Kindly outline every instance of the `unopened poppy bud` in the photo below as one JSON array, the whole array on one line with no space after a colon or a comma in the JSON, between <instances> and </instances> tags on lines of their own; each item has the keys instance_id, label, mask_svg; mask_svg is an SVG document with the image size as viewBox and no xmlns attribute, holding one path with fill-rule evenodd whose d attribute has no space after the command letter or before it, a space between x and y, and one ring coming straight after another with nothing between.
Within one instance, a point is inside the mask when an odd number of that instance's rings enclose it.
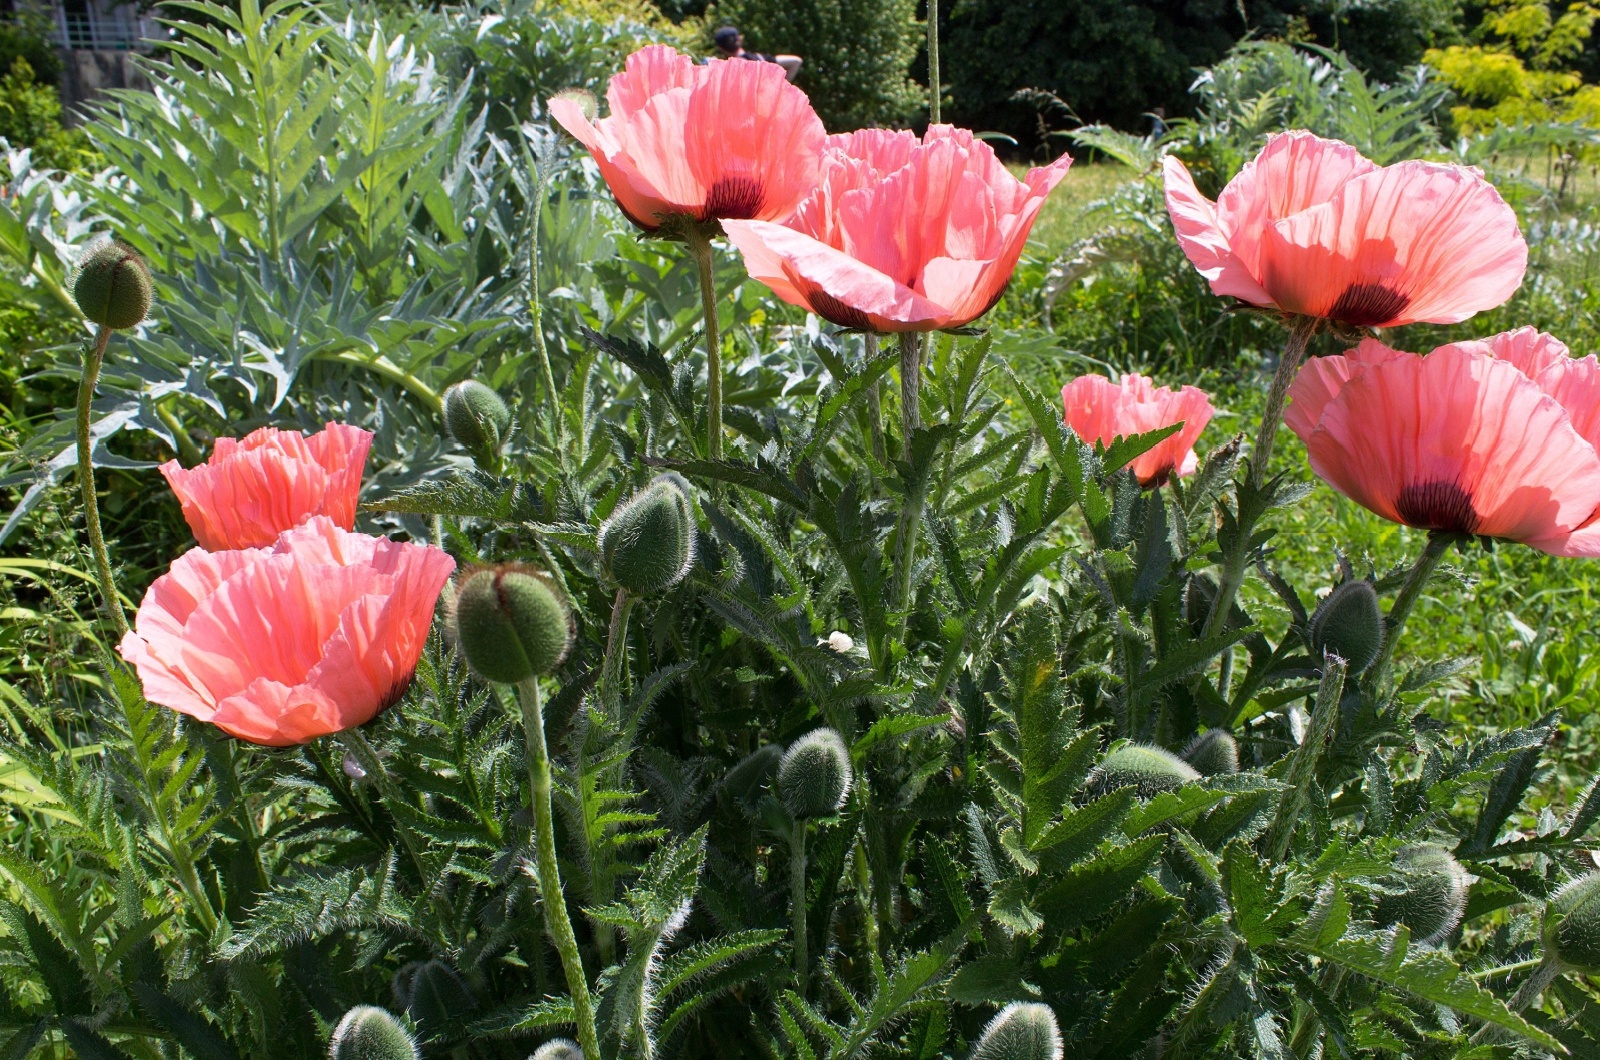
<instances>
[{"instance_id":1,"label":"unopened poppy bud","mask_svg":"<svg viewBox=\"0 0 1600 1060\"><path fill-rule=\"evenodd\" d=\"M1565 885L1546 904L1543 926L1543 940L1547 960L1555 961L1560 967L1587 975L1600 974L1600 871L1592 872Z\"/></svg>"},{"instance_id":2,"label":"unopened poppy bud","mask_svg":"<svg viewBox=\"0 0 1600 1060\"><path fill-rule=\"evenodd\" d=\"M415 1042L394 1016L384 1009L375 1006L361 1005L348 1011L336 1027L330 1040L329 1060L420 1060L420 1055Z\"/></svg>"},{"instance_id":3,"label":"unopened poppy bud","mask_svg":"<svg viewBox=\"0 0 1600 1060\"><path fill-rule=\"evenodd\" d=\"M567 610L554 591L539 577L517 568L503 567L472 572L459 587L455 617L457 642L472 669L487 680L513 684L553 671L568 651L571 633Z\"/></svg>"},{"instance_id":4,"label":"unopened poppy bud","mask_svg":"<svg viewBox=\"0 0 1600 1060\"><path fill-rule=\"evenodd\" d=\"M617 509L601 527L598 536L598 544L607 572L618 585L636 595L651 595L666 591L686 577L693 563L695 524L688 499L675 476L662 476Z\"/></svg>"},{"instance_id":5,"label":"unopened poppy bud","mask_svg":"<svg viewBox=\"0 0 1600 1060\"><path fill-rule=\"evenodd\" d=\"M1348 674L1352 676L1362 673L1377 659L1385 640L1384 623L1376 591L1370 581L1359 579L1342 583L1318 606L1311 619L1310 628L1312 647L1318 660L1326 653L1335 654L1346 662Z\"/></svg>"},{"instance_id":6,"label":"unopened poppy bud","mask_svg":"<svg viewBox=\"0 0 1600 1060\"><path fill-rule=\"evenodd\" d=\"M467 380L448 388L443 399L444 419L449 433L473 458L480 467L491 471L498 470L501 451L511 427L512 415L506 404L493 389L475 380Z\"/></svg>"},{"instance_id":7,"label":"unopened poppy bud","mask_svg":"<svg viewBox=\"0 0 1600 1060\"><path fill-rule=\"evenodd\" d=\"M1140 744L1127 744L1109 753L1090 775L1090 786L1101 793L1132 786L1141 798L1149 798L1161 792L1175 789L1199 779L1201 774L1187 762L1160 747Z\"/></svg>"},{"instance_id":8,"label":"unopened poppy bud","mask_svg":"<svg viewBox=\"0 0 1600 1060\"><path fill-rule=\"evenodd\" d=\"M1051 1009L1044 1004L1016 1002L1007 1006L993 1018L984 1031L971 1055L971 1060L1062 1060L1063 1044L1056 1019Z\"/></svg>"},{"instance_id":9,"label":"unopened poppy bud","mask_svg":"<svg viewBox=\"0 0 1600 1060\"><path fill-rule=\"evenodd\" d=\"M778 786L780 798L793 817L800 819L832 815L839 812L848 797L853 777L850 753L841 736L832 728L818 728L797 739L784 754L778 768Z\"/></svg>"},{"instance_id":10,"label":"unopened poppy bud","mask_svg":"<svg viewBox=\"0 0 1600 1060\"><path fill-rule=\"evenodd\" d=\"M470 1011L475 1002L456 971L443 961L433 959L425 962L412 962L396 973L392 986L397 1001L425 1038L435 1038L441 1030Z\"/></svg>"},{"instance_id":11,"label":"unopened poppy bud","mask_svg":"<svg viewBox=\"0 0 1600 1060\"><path fill-rule=\"evenodd\" d=\"M1182 757L1201 774L1208 776L1237 773L1239 768L1238 745L1230 733L1223 728L1213 728L1195 739L1185 750Z\"/></svg>"},{"instance_id":12,"label":"unopened poppy bud","mask_svg":"<svg viewBox=\"0 0 1600 1060\"><path fill-rule=\"evenodd\" d=\"M1454 930L1464 914L1470 880L1467 872L1445 848L1436 844L1414 844L1401 848L1396 855L1393 874L1385 881L1390 889L1377 898L1375 916L1381 925L1404 924L1418 941L1429 944L1439 943Z\"/></svg>"},{"instance_id":13,"label":"unopened poppy bud","mask_svg":"<svg viewBox=\"0 0 1600 1060\"><path fill-rule=\"evenodd\" d=\"M94 323L110 329L128 329L146 319L152 302L152 282L144 262L130 246L117 240L106 240L91 247L79 263L72 291L73 297L86 318Z\"/></svg>"},{"instance_id":14,"label":"unopened poppy bud","mask_svg":"<svg viewBox=\"0 0 1600 1060\"><path fill-rule=\"evenodd\" d=\"M552 1040L540 1046L529 1060L585 1060L580 1047L574 1042L568 1039L561 1038Z\"/></svg>"}]
</instances>

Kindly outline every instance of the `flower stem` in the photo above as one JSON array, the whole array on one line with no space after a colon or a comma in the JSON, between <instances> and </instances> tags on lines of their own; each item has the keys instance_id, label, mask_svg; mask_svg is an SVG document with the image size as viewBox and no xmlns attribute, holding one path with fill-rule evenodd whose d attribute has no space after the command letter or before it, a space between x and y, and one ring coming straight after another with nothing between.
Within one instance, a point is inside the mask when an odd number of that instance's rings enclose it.
<instances>
[{"instance_id":1,"label":"flower stem","mask_svg":"<svg viewBox=\"0 0 1600 1060\"><path fill-rule=\"evenodd\" d=\"M902 460L911 470L911 478L901 511L896 538L894 565L895 591L894 602L900 615L899 626L901 639L908 620L914 586L913 581L916 547L925 502L923 481L925 477L913 465L912 440L920 425L919 398L922 335L917 333L901 333L902 434Z\"/></svg>"},{"instance_id":2,"label":"flower stem","mask_svg":"<svg viewBox=\"0 0 1600 1060\"><path fill-rule=\"evenodd\" d=\"M626 653L626 642L629 619L635 598L625 589L619 587L614 601L607 638L601 677L601 702L613 724L621 725L621 672Z\"/></svg>"},{"instance_id":3,"label":"flower stem","mask_svg":"<svg viewBox=\"0 0 1600 1060\"><path fill-rule=\"evenodd\" d=\"M880 465L887 465L887 451L883 426L881 404L882 400L880 384L875 380L868 394L868 419L872 450L874 457ZM865 347L866 362L870 364L876 361L879 352L878 335L869 332L863 335Z\"/></svg>"},{"instance_id":4,"label":"flower stem","mask_svg":"<svg viewBox=\"0 0 1600 1060\"><path fill-rule=\"evenodd\" d=\"M1538 998L1561 973L1561 966L1556 961L1546 958L1522 984L1506 1005L1514 1013L1521 1011ZM1476 1045L1491 1041L1498 1036L1500 1029L1496 1024L1486 1023L1470 1038L1470 1044Z\"/></svg>"},{"instance_id":5,"label":"flower stem","mask_svg":"<svg viewBox=\"0 0 1600 1060\"><path fill-rule=\"evenodd\" d=\"M938 19L938 0L928 0L926 21L929 81L929 100L930 124L939 124L941 120L941 98Z\"/></svg>"},{"instance_id":6,"label":"flower stem","mask_svg":"<svg viewBox=\"0 0 1600 1060\"><path fill-rule=\"evenodd\" d=\"M560 957L568 988L572 998L579 1044L585 1057L601 1058L594 1012L580 953L565 903L556 853L553 824L551 771L542 718L541 698L537 677L531 677L517 685L527 749L533 813L535 822L536 872L546 925Z\"/></svg>"},{"instance_id":7,"label":"flower stem","mask_svg":"<svg viewBox=\"0 0 1600 1060\"><path fill-rule=\"evenodd\" d=\"M790 879L794 967L798 991L804 997L808 976L808 955L806 889L806 819L795 819L790 846Z\"/></svg>"},{"instance_id":8,"label":"flower stem","mask_svg":"<svg viewBox=\"0 0 1600 1060\"><path fill-rule=\"evenodd\" d=\"M100 325L92 350L86 355L77 397L76 420L76 439L80 490L85 511L85 523L102 599L119 641L128 630L128 624L117 595L107 548L101 527L92 462L92 442L90 430L91 405L98 378L112 330Z\"/></svg>"},{"instance_id":9,"label":"flower stem","mask_svg":"<svg viewBox=\"0 0 1600 1060\"><path fill-rule=\"evenodd\" d=\"M1256 442L1251 455L1251 482L1258 488L1266 481L1276 433L1281 422L1283 409L1289 388L1305 358L1306 350L1318 324L1315 318L1301 317L1296 320L1274 375Z\"/></svg>"},{"instance_id":10,"label":"flower stem","mask_svg":"<svg viewBox=\"0 0 1600 1060\"><path fill-rule=\"evenodd\" d=\"M1388 676L1396 644L1409 616L1419 599L1428 581L1450 546L1458 539L1459 535L1435 531L1430 533L1427 545L1410 570L1385 620L1384 643L1377 659L1369 672L1369 687L1376 688Z\"/></svg>"},{"instance_id":11,"label":"flower stem","mask_svg":"<svg viewBox=\"0 0 1600 1060\"><path fill-rule=\"evenodd\" d=\"M702 302L708 369L707 416L708 420L707 455L712 461L720 460L722 455L722 373L720 339L718 328L713 253L709 235L696 229L691 229L687 240L698 265Z\"/></svg>"},{"instance_id":12,"label":"flower stem","mask_svg":"<svg viewBox=\"0 0 1600 1060\"><path fill-rule=\"evenodd\" d=\"M527 297L536 353L548 392L553 431L559 436L564 430L559 392L556 387L551 363L542 326L542 308L540 284L540 262L539 239L543 210L546 203L549 180L545 166L534 163L535 189L529 225L529 280Z\"/></svg>"}]
</instances>

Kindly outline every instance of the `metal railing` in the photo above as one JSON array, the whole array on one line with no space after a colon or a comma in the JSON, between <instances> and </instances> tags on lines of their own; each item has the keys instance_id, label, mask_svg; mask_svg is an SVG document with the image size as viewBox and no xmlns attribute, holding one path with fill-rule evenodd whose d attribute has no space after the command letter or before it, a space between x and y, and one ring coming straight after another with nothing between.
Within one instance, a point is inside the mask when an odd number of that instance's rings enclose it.
<instances>
[{"instance_id":1,"label":"metal railing","mask_svg":"<svg viewBox=\"0 0 1600 1060\"><path fill-rule=\"evenodd\" d=\"M153 18L141 17L137 5L116 0L91 0L69 3L57 0L54 4L55 30L53 43L68 49L123 51L146 48L151 39L162 35L162 28Z\"/></svg>"}]
</instances>

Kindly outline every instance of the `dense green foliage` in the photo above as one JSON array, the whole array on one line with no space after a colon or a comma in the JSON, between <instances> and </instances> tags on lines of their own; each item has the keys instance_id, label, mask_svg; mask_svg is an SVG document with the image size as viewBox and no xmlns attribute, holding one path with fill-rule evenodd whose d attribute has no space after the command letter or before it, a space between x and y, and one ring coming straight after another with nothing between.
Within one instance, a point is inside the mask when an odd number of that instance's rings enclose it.
<instances>
[{"instance_id":1,"label":"dense green foliage","mask_svg":"<svg viewBox=\"0 0 1600 1060\"><path fill-rule=\"evenodd\" d=\"M482 681L458 647L475 623L443 620L404 699L368 726L295 749L254 748L150 703L110 655L81 589L63 420L31 428L11 482L24 494L0 569L34 617L6 643L0 699L0 1048L14 1056L297 1060L419 1043L423 1057L567 1058L577 1014L545 914L568 908L607 1058L1049 1056L1057 1030L1075 1057L1503 1056L1600 1050L1592 990L1545 958L1584 961L1573 889L1544 921L1544 902L1589 870L1600 803L1555 711L1586 704L1596 674L1585 639L1537 627L1473 671L1426 622L1386 623L1379 658L1362 674L1319 648L1372 640L1367 590L1347 588L1318 620L1319 595L1368 574L1385 609L1402 589L1421 537L1373 527L1307 485L1293 445L1279 446L1284 477L1253 487L1231 433L1252 430L1251 370L1283 340L1275 320L1222 312L1174 248L1146 171L1164 147L1182 152L1215 190L1272 129L1294 124L1345 137L1382 162L1441 150L1438 88L1423 79L1380 90L1345 63L1272 45L1245 47L1205 79L1198 116L1161 145L1094 129L1082 137L1134 166L1093 241L1026 265L988 334L934 337L921 375L922 425L890 428L896 353L810 326L720 258L729 457L707 460L698 308L687 253L629 232L587 164L531 120L546 75L529 71L499 125L461 71L493 67L501 24L449 9L399 25L346 9L245 3L192 25L147 95L117 96L89 128L117 175L46 174L16 154L0 215L5 291L76 327L67 266L97 231L111 226L151 262L153 320L113 345L95 420L121 586L131 596L189 542L147 460L197 461L211 436L340 419L376 430L364 527L443 543L465 564L511 562L539 572L536 619L562 647L502 676L555 667L543 690L557 821L537 835L537 772L524 725L531 692ZM1124 469L1157 435L1091 449L1063 428L1053 388L1087 359L1228 374L1243 382L1192 480L1144 492ZM1513 305L1468 326L1588 321L1592 300L1561 268L1583 234L1529 192L1521 197L1539 269ZM1461 546L1450 565L1499 573L1478 596L1512 591L1525 550ZM480 400L446 427L446 389L470 376L505 397L511 416ZM590 31L529 8L520 40L561 41ZM538 840L556 842L564 894L539 884ZM1503 728L1456 721L1464 706L1505 711ZM1237 607L1214 607L1218 580L1245 581ZM1539 965L1547 991L1506 1004ZM55 378L73 376L77 346L56 350ZM622 30L582 55L613 63ZM608 72L596 64L560 76L592 87ZM1433 590L1459 609L1465 594L1447 575Z\"/></svg>"}]
</instances>

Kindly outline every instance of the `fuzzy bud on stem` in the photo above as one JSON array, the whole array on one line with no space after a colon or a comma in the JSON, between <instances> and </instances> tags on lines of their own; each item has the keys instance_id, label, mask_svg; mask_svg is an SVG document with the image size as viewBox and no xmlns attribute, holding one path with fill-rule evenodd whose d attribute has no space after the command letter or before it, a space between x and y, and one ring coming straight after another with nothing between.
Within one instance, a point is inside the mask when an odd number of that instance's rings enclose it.
<instances>
[{"instance_id":1,"label":"fuzzy bud on stem","mask_svg":"<svg viewBox=\"0 0 1600 1060\"><path fill-rule=\"evenodd\" d=\"M971 1055L971 1060L1062 1060L1063 1044L1056 1019L1051 1009L1043 1004L1018 1002L1006 1006L987 1026Z\"/></svg>"},{"instance_id":2,"label":"fuzzy bud on stem","mask_svg":"<svg viewBox=\"0 0 1600 1060\"><path fill-rule=\"evenodd\" d=\"M450 435L468 452L479 467L490 472L498 471L502 448L511 428L512 416L506 404L493 389L475 380L467 380L448 388L443 399L444 420Z\"/></svg>"},{"instance_id":3,"label":"fuzzy bud on stem","mask_svg":"<svg viewBox=\"0 0 1600 1060\"><path fill-rule=\"evenodd\" d=\"M577 1044L569 1039L562 1038L549 1041L540 1046L530 1058L530 1060L584 1060L582 1052Z\"/></svg>"},{"instance_id":4,"label":"fuzzy bud on stem","mask_svg":"<svg viewBox=\"0 0 1600 1060\"><path fill-rule=\"evenodd\" d=\"M778 768L778 786L780 798L792 816L799 820L837 814L848 797L853 777L850 753L841 736L832 728L818 728L797 739L784 754Z\"/></svg>"},{"instance_id":5,"label":"fuzzy bud on stem","mask_svg":"<svg viewBox=\"0 0 1600 1060\"><path fill-rule=\"evenodd\" d=\"M1368 669L1378 657L1384 642L1384 622L1376 591L1371 582L1358 579L1345 582L1333 590L1316 609L1310 621L1310 632L1314 657L1318 660L1330 652L1347 661L1347 675L1356 676Z\"/></svg>"},{"instance_id":6,"label":"fuzzy bud on stem","mask_svg":"<svg viewBox=\"0 0 1600 1060\"><path fill-rule=\"evenodd\" d=\"M91 247L79 263L72 290L73 297L86 318L97 325L114 330L131 329L147 317L152 301L152 281L142 258L128 245L116 240L106 240Z\"/></svg>"},{"instance_id":7,"label":"fuzzy bud on stem","mask_svg":"<svg viewBox=\"0 0 1600 1060\"><path fill-rule=\"evenodd\" d=\"M1105 793L1124 787L1133 786L1140 798L1149 798L1161 792L1175 789L1199 779L1201 775L1192 765L1162 748L1153 745L1127 744L1109 753L1090 776L1090 787L1095 791Z\"/></svg>"},{"instance_id":8,"label":"fuzzy bud on stem","mask_svg":"<svg viewBox=\"0 0 1600 1060\"><path fill-rule=\"evenodd\" d=\"M420 1060L420 1055L415 1042L394 1016L384 1009L375 1006L361 1005L348 1011L336 1027L330 1040L328 1060Z\"/></svg>"},{"instance_id":9,"label":"fuzzy bud on stem","mask_svg":"<svg viewBox=\"0 0 1600 1060\"><path fill-rule=\"evenodd\" d=\"M618 508L599 530L598 543L607 572L618 585L634 595L647 596L664 592L684 580L692 566L695 542L695 524L688 498L677 477L668 475L657 478L649 486Z\"/></svg>"},{"instance_id":10,"label":"fuzzy bud on stem","mask_svg":"<svg viewBox=\"0 0 1600 1060\"><path fill-rule=\"evenodd\" d=\"M1450 935L1464 915L1470 880L1467 872L1444 847L1434 844L1414 844L1402 848L1396 853L1394 874L1386 881L1392 889L1380 896L1376 904L1376 919L1381 925L1404 924L1415 939L1426 944L1438 943Z\"/></svg>"},{"instance_id":11,"label":"fuzzy bud on stem","mask_svg":"<svg viewBox=\"0 0 1600 1060\"><path fill-rule=\"evenodd\" d=\"M1547 960L1555 961L1564 969L1588 975L1600 974L1600 871L1595 871L1566 884L1547 903L1542 931Z\"/></svg>"},{"instance_id":12,"label":"fuzzy bud on stem","mask_svg":"<svg viewBox=\"0 0 1600 1060\"><path fill-rule=\"evenodd\" d=\"M1239 769L1239 756L1237 742L1227 730L1222 728L1213 728L1195 739L1184 751L1182 757L1201 774L1208 776L1237 773Z\"/></svg>"},{"instance_id":13,"label":"fuzzy bud on stem","mask_svg":"<svg viewBox=\"0 0 1600 1060\"><path fill-rule=\"evenodd\" d=\"M454 620L458 645L473 670L486 679L512 685L555 670L565 655L570 644L571 630L566 606L542 578L510 566L474 571L459 586Z\"/></svg>"}]
</instances>

